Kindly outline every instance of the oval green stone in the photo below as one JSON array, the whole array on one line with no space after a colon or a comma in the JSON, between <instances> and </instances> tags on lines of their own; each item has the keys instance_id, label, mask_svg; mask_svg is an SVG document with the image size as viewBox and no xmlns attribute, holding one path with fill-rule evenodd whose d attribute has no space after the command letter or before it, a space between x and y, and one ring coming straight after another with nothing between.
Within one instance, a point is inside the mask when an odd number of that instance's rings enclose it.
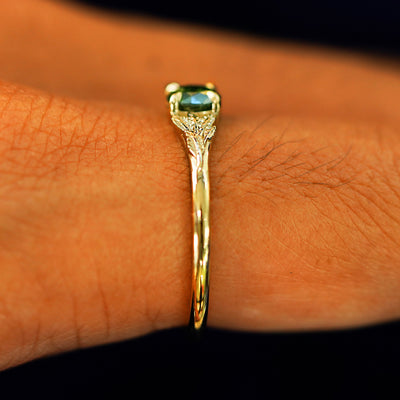
<instances>
[{"instance_id":1,"label":"oval green stone","mask_svg":"<svg viewBox=\"0 0 400 400\"><path fill-rule=\"evenodd\" d=\"M182 93L181 98L179 102L179 110L191 112L208 111L212 109L212 100L209 96L210 89L202 86L185 86L180 89Z\"/></svg>"}]
</instances>

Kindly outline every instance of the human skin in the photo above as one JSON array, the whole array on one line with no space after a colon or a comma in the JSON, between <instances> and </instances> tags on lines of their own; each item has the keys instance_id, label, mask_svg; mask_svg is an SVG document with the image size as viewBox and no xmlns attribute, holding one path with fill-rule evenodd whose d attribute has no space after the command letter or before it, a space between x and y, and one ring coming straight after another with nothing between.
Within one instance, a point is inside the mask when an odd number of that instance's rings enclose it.
<instances>
[{"instance_id":1,"label":"human skin","mask_svg":"<svg viewBox=\"0 0 400 400\"><path fill-rule=\"evenodd\" d=\"M62 3L23 0L0 3L0 282L0 367L4 369L48 354L135 337L160 329L185 325L188 319L191 275L191 198L188 161L177 131L170 122L162 88L171 80L186 83L216 82L223 97L223 108L210 155L212 253L211 258L211 288L208 324L215 327L256 331L290 331L354 327L397 319L400 312L400 118L398 112L400 83L398 67L381 60L324 50L273 43L242 36L132 18L109 17Z\"/></svg>"}]
</instances>

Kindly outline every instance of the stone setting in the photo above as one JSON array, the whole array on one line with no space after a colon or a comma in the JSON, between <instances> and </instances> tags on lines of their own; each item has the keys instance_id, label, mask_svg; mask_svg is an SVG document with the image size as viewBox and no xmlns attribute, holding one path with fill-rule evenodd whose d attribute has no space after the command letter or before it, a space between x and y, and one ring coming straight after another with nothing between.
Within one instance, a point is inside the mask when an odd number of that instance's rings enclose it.
<instances>
[{"instance_id":1,"label":"stone setting","mask_svg":"<svg viewBox=\"0 0 400 400\"><path fill-rule=\"evenodd\" d=\"M165 92L166 96L169 103L172 122L183 131L183 137L190 153L196 158L206 152L216 129L214 123L219 113L221 101L220 96L215 87L211 82L204 85L188 85L182 86L175 82L166 85Z\"/></svg>"}]
</instances>

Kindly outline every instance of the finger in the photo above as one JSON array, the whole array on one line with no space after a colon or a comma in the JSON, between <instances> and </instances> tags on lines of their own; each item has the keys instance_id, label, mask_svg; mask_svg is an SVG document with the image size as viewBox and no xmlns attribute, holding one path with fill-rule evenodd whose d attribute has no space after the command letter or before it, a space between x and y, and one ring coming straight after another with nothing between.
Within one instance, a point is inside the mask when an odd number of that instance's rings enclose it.
<instances>
[{"instance_id":1,"label":"finger","mask_svg":"<svg viewBox=\"0 0 400 400\"><path fill-rule=\"evenodd\" d=\"M57 2L21 0L17 2L2 2L0 6L0 77L38 87L52 92L79 97L130 102L149 108L161 110L160 96L166 83L174 80L184 83L215 81L222 93L225 113L238 114L263 112L343 117L373 121L399 121L397 106L400 96L400 82L397 68L388 66L384 62L350 54L252 39L244 36L176 25L155 20L113 17L88 9Z\"/></svg>"},{"instance_id":2,"label":"finger","mask_svg":"<svg viewBox=\"0 0 400 400\"><path fill-rule=\"evenodd\" d=\"M189 184L185 166L185 155L176 136L166 120L163 130L158 128L159 118L132 107L127 110L104 104L99 105L53 96L26 88L1 84L0 93L0 369L43 355L133 337L161 328L182 323L189 295L190 275L188 247L190 218Z\"/></svg>"},{"instance_id":3,"label":"finger","mask_svg":"<svg viewBox=\"0 0 400 400\"><path fill-rule=\"evenodd\" d=\"M154 330L186 324L189 311L191 263L191 200L187 161L175 131L165 115L113 104L83 102L49 95L29 89L2 84L0 102L0 246L0 366L4 368L46 354L134 337ZM223 118L219 126L211 157L211 227L212 231L211 286L209 321L211 326L262 331L340 328L380 322L399 317L399 255L400 219L398 203L400 189L398 129L383 125L378 128L347 121L332 121L280 116Z\"/></svg>"}]
</instances>

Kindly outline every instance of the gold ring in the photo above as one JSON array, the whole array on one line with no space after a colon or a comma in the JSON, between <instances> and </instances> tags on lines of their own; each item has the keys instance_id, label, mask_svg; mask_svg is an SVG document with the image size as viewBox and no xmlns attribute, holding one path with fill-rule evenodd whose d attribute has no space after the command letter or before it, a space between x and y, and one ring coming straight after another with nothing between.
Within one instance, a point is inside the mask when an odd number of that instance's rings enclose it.
<instances>
[{"instance_id":1,"label":"gold ring","mask_svg":"<svg viewBox=\"0 0 400 400\"><path fill-rule=\"evenodd\" d=\"M189 327L198 333L205 327L208 310L209 286L210 231L210 219L209 215L210 203L210 191L208 165L208 158L211 142L216 128L214 124L220 109L221 99L213 84L208 83L203 86L192 85L182 86L174 82L167 85L165 89L165 94L169 103L172 122L183 131L182 135L190 162L192 189L193 223L193 267L191 309Z\"/></svg>"}]
</instances>

